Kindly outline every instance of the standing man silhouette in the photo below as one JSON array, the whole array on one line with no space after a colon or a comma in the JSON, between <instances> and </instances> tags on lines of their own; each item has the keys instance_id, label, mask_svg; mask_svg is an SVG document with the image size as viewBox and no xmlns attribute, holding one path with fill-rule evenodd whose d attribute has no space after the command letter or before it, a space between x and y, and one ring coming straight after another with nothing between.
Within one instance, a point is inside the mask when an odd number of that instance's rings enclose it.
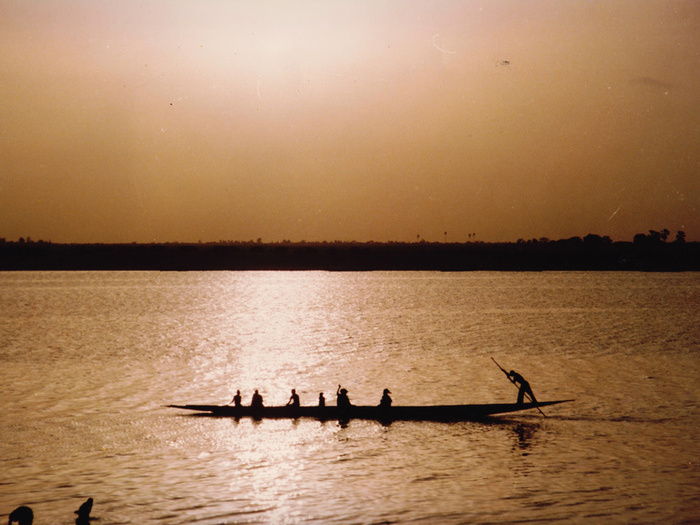
<instances>
[{"instance_id":1,"label":"standing man silhouette","mask_svg":"<svg viewBox=\"0 0 700 525\"><path fill-rule=\"evenodd\" d=\"M518 373L512 370L506 374L519 388L517 402L517 404L522 404L524 401L524 396L528 395L533 403L537 403L537 401L528 382Z\"/></svg>"}]
</instances>

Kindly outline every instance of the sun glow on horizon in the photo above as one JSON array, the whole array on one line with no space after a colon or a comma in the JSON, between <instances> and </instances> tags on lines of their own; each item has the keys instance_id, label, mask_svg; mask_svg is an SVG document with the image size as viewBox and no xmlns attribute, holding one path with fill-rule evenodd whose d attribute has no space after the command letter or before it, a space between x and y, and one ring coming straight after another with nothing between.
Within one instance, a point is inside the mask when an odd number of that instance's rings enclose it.
<instances>
[{"instance_id":1,"label":"sun glow on horizon","mask_svg":"<svg viewBox=\"0 0 700 525\"><path fill-rule=\"evenodd\" d=\"M520 238L565 238L593 233L623 240L651 229L685 230L689 241L700 239L700 191L696 182L700 79L700 14L692 3L610 1L603 6L578 0L555 8L547 1L399 2L158 2L101 3L74 0L45 4L6 2L0 26L1 108L6 140L0 143L0 237L28 237L59 242L144 242L241 240L386 241L441 240L447 230L452 241L466 241L474 231L485 241L514 241Z\"/></svg>"}]
</instances>

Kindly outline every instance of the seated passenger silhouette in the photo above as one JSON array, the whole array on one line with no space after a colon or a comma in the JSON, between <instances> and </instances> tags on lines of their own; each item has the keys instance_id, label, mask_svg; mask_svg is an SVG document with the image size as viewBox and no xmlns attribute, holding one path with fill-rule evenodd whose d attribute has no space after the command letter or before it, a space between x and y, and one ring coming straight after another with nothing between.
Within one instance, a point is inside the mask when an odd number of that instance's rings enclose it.
<instances>
[{"instance_id":1,"label":"seated passenger silhouette","mask_svg":"<svg viewBox=\"0 0 700 525\"><path fill-rule=\"evenodd\" d=\"M241 397L240 390L237 390L236 393L237 394L233 397L232 402L236 408L241 406Z\"/></svg>"},{"instance_id":2,"label":"seated passenger silhouette","mask_svg":"<svg viewBox=\"0 0 700 525\"><path fill-rule=\"evenodd\" d=\"M300 400L298 395L295 390L296 389L292 389L291 392L291 396L286 406L299 407L300 405Z\"/></svg>"},{"instance_id":3,"label":"seated passenger silhouette","mask_svg":"<svg viewBox=\"0 0 700 525\"><path fill-rule=\"evenodd\" d=\"M384 389L382 398L381 399L379 406L380 407L384 409L388 409L391 405L392 404L392 400L390 396L388 395L391 393L388 389Z\"/></svg>"},{"instance_id":4,"label":"seated passenger silhouette","mask_svg":"<svg viewBox=\"0 0 700 525\"><path fill-rule=\"evenodd\" d=\"M537 403L537 401L528 382L519 374L512 370L507 373L508 377L519 387L517 402L517 404L522 404L524 401L524 396L527 394L533 403Z\"/></svg>"},{"instance_id":5,"label":"seated passenger silhouette","mask_svg":"<svg viewBox=\"0 0 700 525\"><path fill-rule=\"evenodd\" d=\"M348 391L339 385L337 391L337 407L340 409L347 409L352 406L348 396Z\"/></svg>"},{"instance_id":6,"label":"seated passenger silhouette","mask_svg":"<svg viewBox=\"0 0 700 525\"><path fill-rule=\"evenodd\" d=\"M325 398L323 392L319 393L319 397L318 406L321 407L325 407Z\"/></svg>"},{"instance_id":7,"label":"seated passenger silhouette","mask_svg":"<svg viewBox=\"0 0 700 525\"><path fill-rule=\"evenodd\" d=\"M251 404L251 408L255 408L254 409L263 407L263 399L261 395L259 394L258 389L256 389L253 394Z\"/></svg>"}]
</instances>

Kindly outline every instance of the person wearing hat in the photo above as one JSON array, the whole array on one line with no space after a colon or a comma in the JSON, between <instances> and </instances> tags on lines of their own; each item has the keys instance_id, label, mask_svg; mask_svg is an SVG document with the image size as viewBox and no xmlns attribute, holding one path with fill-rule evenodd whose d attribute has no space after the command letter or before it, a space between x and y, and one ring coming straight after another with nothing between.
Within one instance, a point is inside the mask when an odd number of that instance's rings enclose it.
<instances>
[{"instance_id":1,"label":"person wearing hat","mask_svg":"<svg viewBox=\"0 0 700 525\"><path fill-rule=\"evenodd\" d=\"M383 394L383 395L380 402L379 407L384 408L388 408L390 407L392 403L392 398L388 395L391 393L388 389L384 389Z\"/></svg>"}]
</instances>

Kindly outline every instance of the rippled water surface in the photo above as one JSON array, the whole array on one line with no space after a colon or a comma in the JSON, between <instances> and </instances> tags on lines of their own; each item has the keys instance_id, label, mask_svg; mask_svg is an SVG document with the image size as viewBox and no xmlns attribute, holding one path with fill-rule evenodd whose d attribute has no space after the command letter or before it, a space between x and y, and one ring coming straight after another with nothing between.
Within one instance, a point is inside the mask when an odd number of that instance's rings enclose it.
<instances>
[{"instance_id":1,"label":"rippled water surface","mask_svg":"<svg viewBox=\"0 0 700 525\"><path fill-rule=\"evenodd\" d=\"M688 522L700 521L699 415L700 347L700 275L621 273L419 273L231 272L179 273L138 272L0 273L0 400L0 517L21 504L33 507L37 524L70 524L80 503L93 496L95 523L339 523ZM385 426L372 422L260 421L191 416L165 406L171 403L228 403L238 387L247 401L258 387L268 404L284 404L295 387L304 403L314 403L322 390L331 403L338 384L347 387L355 404L377 404L383 388L391 388L395 404L514 402L517 392L489 358L528 377L539 400L576 398L576 402L546 408L546 418L536 412L509 415L486 423L395 423Z\"/></svg>"}]
</instances>

